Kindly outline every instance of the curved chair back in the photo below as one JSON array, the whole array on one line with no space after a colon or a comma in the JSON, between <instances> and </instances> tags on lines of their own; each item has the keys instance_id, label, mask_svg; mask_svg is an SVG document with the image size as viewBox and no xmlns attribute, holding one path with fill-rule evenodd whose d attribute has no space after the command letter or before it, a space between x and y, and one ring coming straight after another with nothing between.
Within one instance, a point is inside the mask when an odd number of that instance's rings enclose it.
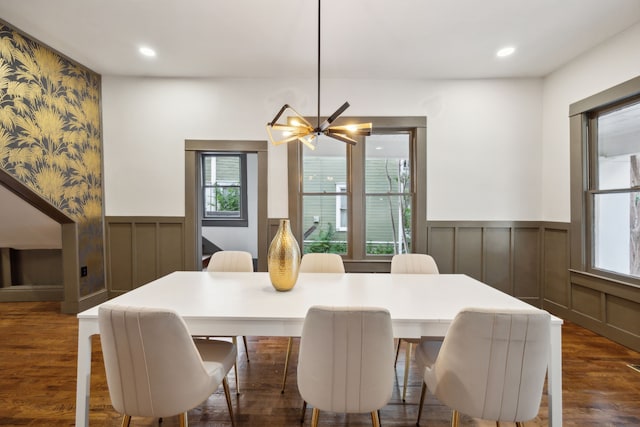
<instances>
[{"instance_id":1,"label":"curved chair back","mask_svg":"<svg viewBox=\"0 0 640 427\"><path fill-rule=\"evenodd\" d=\"M302 273L345 273L344 265L341 256L333 253L308 253L303 255L300 263L299 272ZM281 393L284 393L288 369L292 346L292 339L290 336L288 340L287 352L285 360Z\"/></svg>"},{"instance_id":2,"label":"curved chair back","mask_svg":"<svg viewBox=\"0 0 640 427\"><path fill-rule=\"evenodd\" d=\"M393 256L391 264L391 274L398 274L407 273L414 274L438 274L439 272L436 262L430 255L422 254L415 254L412 253L408 254L398 254Z\"/></svg>"},{"instance_id":3,"label":"curved chair back","mask_svg":"<svg viewBox=\"0 0 640 427\"><path fill-rule=\"evenodd\" d=\"M440 401L456 411L472 417L495 421L516 422L531 420L538 414L547 367L549 350L550 316L547 312L540 310L497 311L484 309L465 309L457 315L448 331L434 365L425 369L424 379L428 388Z\"/></svg>"},{"instance_id":4,"label":"curved chair back","mask_svg":"<svg viewBox=\"0 0 640 427\"><path fill-rule=\"evenodd\" d=\"M168 417L183 413L195 407L208 398L217 388L226 373L221 373L217 381L207 371L197 348L182 318L174 311L148 308L103 305L99 309L99 328L108 386L113 407L119 412L131 416L156 417Z\"/></svg>"},{"instance_id":5,"label":"curved chair back","mask_svg":"<svg viewBox=\"0 0 640 427\"><path fill-rule=\"evenodd\" d=\"M345 413L365 413L375 411L386 405L392 394L394 378L393 362L394 354L393 335L389 311L381 308L363 308L359 307L343 308L314 306L309 309L304 322L300 345L297 377L299 390L305 402L320 410Z\"/></svg>"},{"instance_id":6,"label":"curved chair back","mask_svg":"<svg viewBox=\"0 0 640 427\"><path fill-rule=\"evenodd\" d=\"M304 273L345 273L344 264L340 255L332 253L307 253L302 256L299 272Z\"/></svg>"},{"instance_id":7,"label":"curved chair back","mask_svg":"<svg viewBox=\"0 0 640 427\"><path fill-rule=\"evenodd\" d=\"M242 251L220 251L213 254L207 267L207 271L224 272L254 272L252 255L248 252Z\"/></svg>"}]
</instances>

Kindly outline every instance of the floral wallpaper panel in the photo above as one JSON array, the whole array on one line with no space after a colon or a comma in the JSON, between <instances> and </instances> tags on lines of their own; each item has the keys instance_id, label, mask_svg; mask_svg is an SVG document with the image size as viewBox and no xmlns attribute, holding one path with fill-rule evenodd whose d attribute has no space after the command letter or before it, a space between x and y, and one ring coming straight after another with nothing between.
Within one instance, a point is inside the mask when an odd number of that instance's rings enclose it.
<instances>
[{"instance_id":1,"label":"floral wallpaper panel","mask_svg":"<svg viewBox=\"0 0 640 427\"><path fill-rule=\"evenodd\" d=\"M78 223L79 233L79 265L88 267L88 276L81 278L80 294L84 296L104 288L105 284L104 276L102 160L102 133L100 107L101 79L99 75L65 58L54 51L0 22L0 168L13 176Z\"/></svg>"}]
</instances>

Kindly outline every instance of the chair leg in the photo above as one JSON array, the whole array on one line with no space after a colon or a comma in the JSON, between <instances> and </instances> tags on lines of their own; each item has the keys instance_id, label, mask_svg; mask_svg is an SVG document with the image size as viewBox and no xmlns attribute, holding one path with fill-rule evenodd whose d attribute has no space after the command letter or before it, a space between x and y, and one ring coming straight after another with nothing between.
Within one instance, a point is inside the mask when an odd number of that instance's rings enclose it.
<instances>
[{"instance_id":1,"label":"chair leg","mask_svg":"<svg viewBox=\"0 0 640 427\"><path fill-rule=\"evenodd\" d=\"M412 345L412 343L408 342L407 343L405 353L405 361L404 382L402 398L402 401L405 402L406 398L406 393L410 364Z\"/></svg>"},{"instance_id":2,"label":"chair leg","mask_svg":"<svg viewBox=\"0 0 640 427\"><path fill-rule=\"evenodd\" d=\"M423 380L422 386L420 400L418 412L418 416L416 424L416 426L419 426L422 411L426 392L426 384Z\"/></svg>"},{"instance_id":3,"label":"chair leg","mask_svg":"<svg viewBox=\"0 0 640 427\"><path fill-rule=\"evenodd\" d=\"M307 406L307 402L305 401L303 401L303 403L300 422L302 424L304 424L304 420Z\"/></svg>"},{"instance_id":4,"label":"chair leg","mask_svg":"<svg viewBox=\"0 0 640 427\"><path fill-rule=\"evenodd\" d=\"M453 409L452 418L452 427L458 427L459 423L459 415L458 411L454 410Z\"/></svg>"},{"instance_id":5,"label":"chair leg","mask_svg":"<svg viewBox=\"0 0 640 427\"><path fill-rule=\"evenodd\" d=\"M379 415L378 411L372 411L371 414L372 422L372 426L375 427L380 427Z\"/></svg>"},{"instance_id":6,"label":"chair leg","mask_svg":"<svg viewBox=\"0 0 640 427\"><path fill-rule=\"evenodd\" d=\"M179 414L179 426L182 427L188 427L188 419L187 412L186 412Z\"/></svg>"},{"instance_id":7,"label":"chair leg","mask_svg":"<svg viewBox=\"0 0 640 427\"><path fill-rule=\"evenodd\" d=\"M123 415L122 423L121 426L124 427L129 427L131 418L131 416L127 415Z\"/></svg>"},{"instance_id":8,"label":"chair leg","mask_svg":"<svg viewBox=\"0 0 640 427\"><path fill-rule=\"evenodd\" d=\"M524 422L516 422L516 427L524 427Z\"/></svg>"},{"instance_id":9,"label":"chair leg","mask_svg":"<svg viewBox=\"0 0 640 427\"><path fill-rule=\"evenodd\" d=\"M238 372L237 359L234 363L235 382L236 394L238 395L240 394L239 383L239 376ZM235 337L232 337L232 342L236 348L237 350L237 337L233 336Z\"/></svg>"},{"instance_id":10,"label":"chair leg","mask_svg":"<svg viewBox=\"0 0 640 427\"><path fill-rule=\"evenodd\" d=\"M247 341L246 336L242 336L243 342L245 348L245 352L247 363L251 362L250 361L249 357Z\"/></svg>"},{"instance_id":11,"label":"chair leg","mask_svg":"<svg viewBox=\"0 0 640 427\"><path fill-rule=\"evenodd\" d=\"M226 400L231 421L232 427L235 427L235 422L231 400L228 382L226 376L225 376L222 382Z\"/></svg>"},{"instance_id":12,"label":"chair leg","mask_svg":"<svg viewBox=\"0 0 640 427\"><path fill-rule=\"evenodd\" d=\"M287 374L289 361L290 356L292 347L292 337L288 337L288 343L286 356L284 370L283 376L281 393L283 394L285 390Z\"/></svg>"},{"instance_id":13,"label":"chair leg","mask_svg":"<svg viewBox=\"0 0 640 427\"><path fill-rule=\"evenodd\" d=\"M394 368L396 368L397 361L401 344L402 340L401 338L398 338L397 343L395 358L394 363Z\"/></svg>"},{"instance_id":14,"label":"chair leg","mask_svg":"<svg viewBox=\"0 0 640 427\"><path fill-rule=\"evenodd\" d=\"M312 413L311 427L317 427L318 423L319 415L319 409L314 407Z\"/></svg>"}]
</instances>

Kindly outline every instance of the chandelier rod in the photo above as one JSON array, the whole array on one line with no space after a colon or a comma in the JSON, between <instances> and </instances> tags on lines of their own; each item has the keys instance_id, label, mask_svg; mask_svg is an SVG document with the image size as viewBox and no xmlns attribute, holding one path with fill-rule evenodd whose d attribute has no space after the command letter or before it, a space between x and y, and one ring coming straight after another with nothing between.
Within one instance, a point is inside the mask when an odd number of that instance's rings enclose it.
<instances>
[{"instance_id":1,"label":"chandelier rod","mask_svg":"<svg viewBox=\"0 0 640 427\"><path fill-rule=\"evenodd\" d=\"M329 137L352 145L356 145L356 140L352 138L355 135L371 135L371 123L364 123L348 126L332 126L332 123L350 106L349 102L345 102L333 113L329 116L321 123L321 13L321 0L318 0L317 35L317 121L315 129L310 122L312 119L307 120L287 104L284 104L271 122L267 123L267 131L272 143L275 145L286 143L297 139L312 149L316 148L311 143L315 138L323 134ZM288 124L281 124L277 122L288 108L292 111L299 120L288 121ZM282 132L282 139L275 141L272 131L278 132Z\"/></svg>"},{"instance_id":2,"label":"chandelier rod","mask_svg":"<svg viewBox=\"0 0 640 427\"><path fill-rule=\"evenodd\" d=\"M318 30L317 49L318 53L317 68L317 126L316 130L319 134L320 122L320 84L321 61L321 54L320 56L321 48L321 0L318 0Z\"/></svg>"}]
</instances>

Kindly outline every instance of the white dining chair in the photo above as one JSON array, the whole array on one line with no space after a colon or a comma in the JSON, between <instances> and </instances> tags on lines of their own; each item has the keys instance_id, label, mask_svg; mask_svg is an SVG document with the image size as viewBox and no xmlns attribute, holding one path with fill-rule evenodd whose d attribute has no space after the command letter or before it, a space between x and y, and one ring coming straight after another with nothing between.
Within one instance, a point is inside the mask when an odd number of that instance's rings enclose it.
<instances>
[{"instance_id":1,"label":"white dining chair","mask_svg":"<svg viewBox=\"0 0 640 427\"><path fill-rule=\"evenodd\" d=\"M245 251L240 251L223 250L214 253L211 257L206 271L215 272L254 272L253 263L253 259L250 253Z\"/></svg>"},{"instance_id":2,"label":"white dining chair","mask_svg":"<svg viewBox=\"0 0 640 427\"><path fill-rule=\"evenodd\" d=\"M237 350L234 344L226 341L208 340L193 340L183 319L172 310L111 305L107 304L100 307L98 317L101 344L109 393L114 409L123 414L122 427L128 427L132 416L162 418L179 415L181 427L187 425L187 412L209 398L222 382L232 425L234 425L233 411L226 376L235 361Z\"/></svg>"},{"instance_id":3,"label":"white dining chair","mask_svg":"<svg viewBox=\"0 0 640 427\"><path fill-rule=\"evenodd\" d=\"M340 255L332 253L308 253L303 255L301 260L299 272L302 273L345 273L344 263Z\"/></svg>"},{"instance_id":4,"label":"white dining chair","mask_svg":"<svg viewBox=\"0 0 640 427\"><path fill-rule=\"evenodd\" d=\"M392 257L391 266L391 274L438 274L439 272L438 266L432 256L426 254L407 253L403 254L397 254Z\"/></svg>"},{"instance_id":5,"label":"white dining chair","mask_svg":"<svg viewBox=\"0 0 640 427\"><path fill-rule=\"evenodd\" d=\"M213 272L254 272L253 259L250 253L245 251L240 251L223 250L214 253L211 257L206 271ZM239 394L239 376L236 362L234 366L235 376L236 393ZM247 363L250 362L246 336L242 336ZM236 337L232 337L233 343L237 345L237 341Z\"/></svg>"},{"instance_id":6,"label":"white dining chair","mask_svg":"<svg viewBox=\"0 0 640 427\"><path fill-rule=\"evenodd\" d=\"M308 253L303 255L300 265L299 273L346 273L341 255L330 253ZM284 393L285 389L289 362L292 349L293 338L289 336L287 347L281 392Z\"/></svg>"},{"instance_id":7,"label":"white dining chair","mask_svg":"<svg viewBox=\"0 0 640 427\"><path fill-rule=\"evenodd\" d=\"M348 307L330 307L314 306L309 309L306 315L301 336L297 375L298 387L304 402L302 420L307 403L313 407L311 427L317 427L320 410L341 413L370 413L373 427L379 426L379 409L387 404L392 395L394 378L392 363L394 348L390 312L382 308Z\"/></svg>"},{"instance_id":8,"label":"white dining chair","mask_svg":"<svg viewBox=\"0 0 640 427\"><path fill-rule=\"evenodd\" d=\"M405 254L397 254L393 256L391 263L391 274L439 274L439 270L435 261L430 255L422 254L409 253ZM422 339L399 338L397 344L395 356L394 367L396 366L401 344L404 340L406 344L405 355L405 364L402 397L403 403L406 399L406 395L412 348L413 344L419 344ZM435 339L436 343L442 339Z\"/></svg>"},{"instance_id":9,"label":"white dining chair","mask_svg":"<svg viewBox=\"0 0 640 427\"><path fill-rule=\"evenodd\" d=\"M547 312L533 308L523 310L500 310L469 308L461 311L452 322L441 346L429 341L422 342L416 351L416 360L419 366L424 367L424 378L417 421L419 425L427 387L440 402L453 409L452 426L457 427L460 413L471 417L500 422L513 422L522 427L524 422L533 419L538 413L548 364L550 327L550 316Z\"/></svg>"}]
</instances>

